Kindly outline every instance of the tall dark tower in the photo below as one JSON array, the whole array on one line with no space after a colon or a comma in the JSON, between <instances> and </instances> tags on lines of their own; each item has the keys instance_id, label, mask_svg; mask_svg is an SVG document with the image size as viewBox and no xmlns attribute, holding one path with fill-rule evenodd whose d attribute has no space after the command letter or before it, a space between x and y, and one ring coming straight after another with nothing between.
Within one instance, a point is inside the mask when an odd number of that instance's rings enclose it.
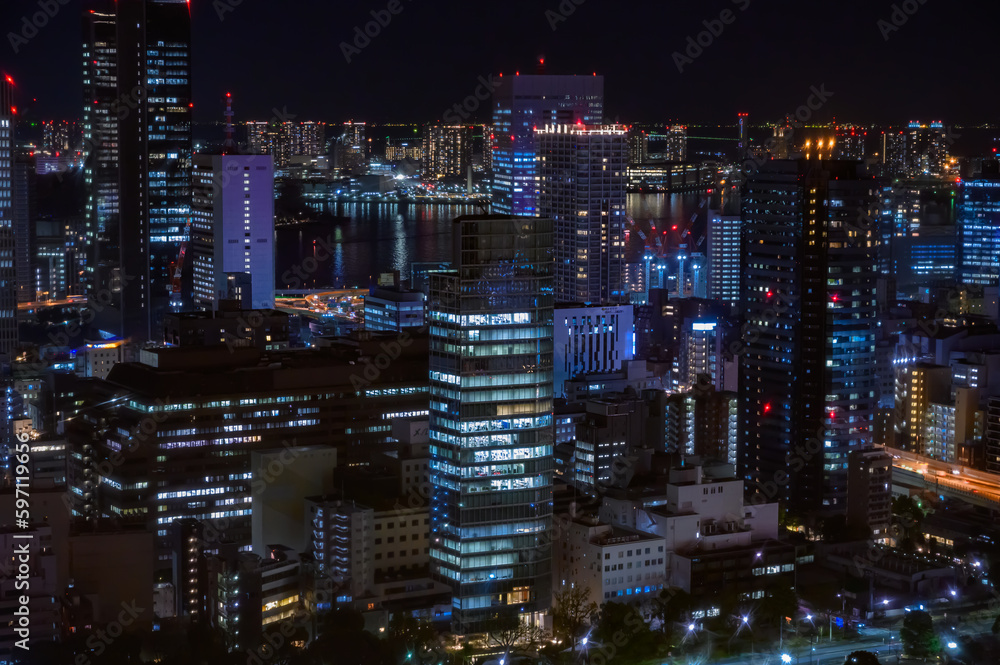
<instances>
[{"instance_id":1,"label":"tall dark tower","mask_svg":"<svg viewBox=\"0 0 1000 665\"><path fill-rule=\"evenodd\" d=\"M188 0L124 0L84 14L84 133L88 151L87 176L89 203L87 231L91 249L86 269L91 296L100 304L96 322L102 332L144 341L155 337L162 316L169 306L172 280L171 264L176 261L181 243L187 239L191 200L192 153L191 114L191 20Z\"/></svg>"},{"instance_id":2,"label":"tall dark tower","mask_svg":"<svg viewBox=\"0 0 1000 665\"><path fill-rule=\"evenodd\" d=\"M859 222L876 207L878 184L857 162L789 160L766 162L748 182L742 197L743 239L742 311L748 328L740 361L740 467L749 486L786 502L790 509L806 512L844 513L846 507L848 453L870 444L878 396L875 359L877 258L878 232L872 225Z\"/></svg>"},{"instance_id":3,"label":"tall dark tower","mask_svg":"<svg viewBox=\"0 0 1000 665\"><path fill-rule=\"evenodd\" d=\"M0 365L7 363L16 349L18 342L17 317L16 250L13 207L13 181L15 146L15 130L16 108L14 102L14 82L11 76L0 72L0 139Z\"/></svg>"}]
</instances>

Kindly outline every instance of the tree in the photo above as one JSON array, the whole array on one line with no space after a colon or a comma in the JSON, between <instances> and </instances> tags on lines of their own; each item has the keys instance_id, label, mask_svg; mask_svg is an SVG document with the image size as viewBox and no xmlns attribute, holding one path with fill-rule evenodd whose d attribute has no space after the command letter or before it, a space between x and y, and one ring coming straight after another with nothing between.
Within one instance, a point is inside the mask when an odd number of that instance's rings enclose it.
<instances>
[{"instance_id":1,"label":"tree","mask_svg":"<svg viewBox=\"0 0 1000 665\"><path fill-rule=\"evenodd\" d=\"M760 611L764 619L779 625L789 616L794 622L798 607L799 599L791 585L786 582L776 582L767 589L767 593L760 603Z\"/></svg>"},{"instance_id":2,"label":"tree","mask_svg":"<svg viewBox=\"0 0 1000 665\"><path fill-rule=\"evenodd\" d=\"M535 648L544 640L544 633L540 628L522 621L520 617L516 615L505 614L494 617L488 630L486 640L488 646L508 651L517 646Z\"/></svg>"},{"instance_id":3,"label":"tree","mask_svg":"<svg viewBox=\"0 0 1000 665\"><path fill-rule=\"evenodd\" d=\"M877 656L871 652L865 651L856 651L849 654L846 659L844 665L881 665Z\"/></svg>"},{"instance_id":4,"label":"tree","mask_svg":"<svg viewBox=\"0 0 1000 665\"><path fill-rule=\"evenodd\" d=\"M553 628L555 635L572 643L575 652L577 640L581 635L585 626L590 624L592 618L598 611L597 603L590 599L590 587L574 586L555 594L552 612L553 620Z\"/></svg>"},{"instance_id":5,"label":"tree","mask_svg":"<svg viewBox=\"0 0 1000 665\"><path fill-rule=\"evenodd\" d=\"M932 616L924 611L912 611L905 616L900 633L900 637L907 654L914 657L923 658L937 654L941 648L940 642L934 630Z\"/></svg>"},{"instance_id":6,"label":"tree","mask_svg":"<svg viewBox=\"0 0 1000 665\"><path fill-rule=\"evenodd\" d=\"M653 609L654 615L661 623L661 630L668 641L672 639L677 624L686 618L692 607L691 595L681 589L671 588L662 590L654 603Z\"/></svg>"},{"instance_id":7,"label":"tree","mask_svg":"<svg viewBox=\"0 0 1000 665\"><path fill-rule=\"evenodd\" d=\"M605 602L600 608L592 635L604 646L604 655L608 663L642 661L656 656L659 650L660 641L638 611L630 605L613 602Z\"/></svg>"},{"instance_id":8,"label":"tree","mask_svg":"<svg viewBox=\"0 0 1000 665\"><path fill-rule=\"evenodd\" d=\"M998 615L992 626L992 633L995 635L1000 635L1000 615Z\"/></svg>"}]
</instances>

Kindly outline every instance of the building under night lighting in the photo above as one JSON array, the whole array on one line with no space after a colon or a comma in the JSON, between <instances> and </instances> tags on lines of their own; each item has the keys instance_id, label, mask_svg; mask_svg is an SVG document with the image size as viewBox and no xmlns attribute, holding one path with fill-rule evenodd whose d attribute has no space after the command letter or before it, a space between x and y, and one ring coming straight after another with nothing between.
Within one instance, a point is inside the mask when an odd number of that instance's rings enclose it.
<instances>
[{"instance_id":1,"label":"building under night lighting","mask_svg":"<svg viewBox=\"0 0 1000 665\"><path fill-rule=\"evenodd\" d=\"M870 445L879 389L875 372L876 316L876 230L849 222L858 218L858 210L871 212L876 202L877 184L857 162L790 160L767 162L749 181L743 196L744 243L743 315L756 334L749 336L740 360L741 473L750 486L767 492L768 484L777 482L778 496L801 511L846 512L848 453Z\"/></svg>"},{"instance_id":2,"label":"building under night lighting","mask_svg":"<svg viewBox=\"0 0 1000 665\"><path fill-rule=\"evenodd\" d=\"M493 97L493 160L492 209L499 213L531 216L537 214L537 177L535 163L535 129L554 124L570 124L599 125L603 123L603 76L539 75L516 75L501 76Z\"/></svg>"},{"instance_id":3,"label":"building under night lighting","mask_svg":"<svg viewBox=\"0 0 1000 665\"><path fill-rule=\"evenodd\" d=\"M453 595L452 630L463 635L487 631L496 619L515 617L534 622L550 607L551 581L549 542L552 519L553 427L553 309L552 220L503 216L466 216L455 220L456 270L431 274L430 438L432 498L431 505L431 564L433 577L451 586Z\"/></svg>"}]
</instances>

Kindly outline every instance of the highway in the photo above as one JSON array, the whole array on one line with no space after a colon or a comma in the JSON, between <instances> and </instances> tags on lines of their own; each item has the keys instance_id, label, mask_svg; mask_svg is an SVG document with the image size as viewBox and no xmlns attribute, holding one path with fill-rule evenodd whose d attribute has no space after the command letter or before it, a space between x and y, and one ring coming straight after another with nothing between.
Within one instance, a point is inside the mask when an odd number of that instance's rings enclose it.
<instances>
[{"instance_id":1,"label":"highway","mask_svg":"<svg viewBox=\"0 0 1000 665\"><path fill-rule=\"evenodd\" d=\"M922 477L925 486L941 493L989 507L997 507L1000 503L1000 476L958 465L929 459L915 454L893 448L885 447L886 451L894 456L894 469L914 478L918 476Z\"/></svg>"}]
</instances>

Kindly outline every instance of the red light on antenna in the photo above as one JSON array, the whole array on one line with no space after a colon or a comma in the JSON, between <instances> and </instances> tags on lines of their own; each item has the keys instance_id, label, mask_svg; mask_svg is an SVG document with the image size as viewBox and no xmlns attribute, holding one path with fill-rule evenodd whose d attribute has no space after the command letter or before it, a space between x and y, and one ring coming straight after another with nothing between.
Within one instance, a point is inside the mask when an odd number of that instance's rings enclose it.
<instances>
[{"instance_id":1,"label":"red light on antenna","mask_svg":"<svg viewBox=\"0 0 1000 665\"><path fill-rule=\"evenodd\" d=\"M540 64L544 64L545 61L544 58L540 58L539 60Z\"/></svg>"},{"instance_id":2,"label":"red light on antenna","mask_svg":"<svg viewBox=\"0 0 1000 665\"><path fill-rule=\"evenodd\" d=\"M671 227L673 231L677 231L679 227L677 226L679 225L674 225Z\"/></svg>"},{"instance_id":3,"label":"red light on antenna","mask_svg":"<svg viewBox=\"0 0 1000 665\"><path fill-rule=\"evenodd\" d=\"M833 302L838 302L839 300L839 295L837 294L833 294L832 299Z\"/></svg>"},{"instance_id":4,"label":"red light on antenna","mask_svg":"<svg viewBox=\"0 0 1000 665\"><path fill-rule=\"evenodd\" d=\"M10 75L6 75L5 80L6 78L7 83L11 84L12 85L14 84L14 80L13 79Z\"/></svg>"},{"instance_id":5,"label":"red light on antenna","mask_svg":"<svg viewBox=\"0 0 1000 665\"><path fill-rule=\"evenodd\" d=\"M516 71L516 76L519 76L519 71Z\"/></svg>"},{"instance_id":6,"label":"red light on antenna","mask_svg":"<svg viewBox=\"0 0 1000 665\"><path fill-rule=\"evenodd\" d=\"M11 109L13 115L17 115L17 108L16 106L12 106Z\"/></svg>"},{"instance_id":7,"label":"red light on antenna","mask_svg":"<svg viewBox=\"0 0 1000 665\"><path fill-rule=\"evenodd\" d=\"M227 98L231 98L231 93L228 93L227 91L226 96Z\"/></svg>"},{"instance_id":8,"label":"red light on antenna","mask_svg":"<svg viewBox=\"0 0 1000 665\"><path fill-rule=\"evenodd\" d=\"M772 407L770 403L765 403L763 407L763 412L766 414L770 412Z\"/></svg>"}]
</instances>

